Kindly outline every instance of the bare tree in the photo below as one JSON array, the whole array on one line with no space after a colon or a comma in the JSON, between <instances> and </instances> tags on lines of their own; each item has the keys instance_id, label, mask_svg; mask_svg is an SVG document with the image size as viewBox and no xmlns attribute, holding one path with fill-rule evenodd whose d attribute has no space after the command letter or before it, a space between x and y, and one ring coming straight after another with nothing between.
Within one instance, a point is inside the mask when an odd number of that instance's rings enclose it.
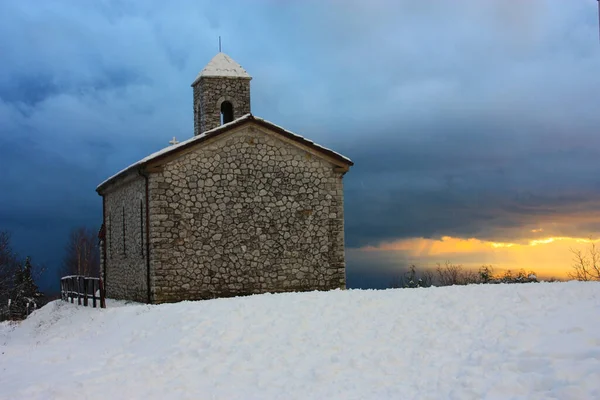
<instances>
[{"instance_id":1,"label":"bare tree","mask_svg":"<svg viewBox=\"0 0 600 400\"><path fill-rule=\"evenodd\" d=\"M462 265L457 265L450 262L447 260L443 266L438 263L436 271L440 286L463 285L474 283L479 283L480 279L478 272L463 269Z\"/></svg>"},{"instance_id":2,"label":"bare tree","mask_svg":"<svg viewBox=\"0 0 600 400\"><path fill-rule=\"evenodd\" d=\"M446 261L444 266L437 262L437 270L438 282L440 286L447 286L460 284L460 277L462 270L462 266L453 264L448 261Z\"/></svg>"},{"instance_id":3,"label":"bare tree","mask_svg":"<svg viewBox=\"0 0 600 400\"><path fill-rule=\"evenodd\" d=\"M574 256L574 262L572 266L573 271L568 274L570 278L582 281L600 281L600 252L597 248L594 242L592 242L587 252L587 253L577 249L570 249Z\"/></svg>"},{"instance_id":4,"label":"bare tree","mask_svg":"<svg viewBox=\"0 0 600 400\"><path fill-rule=\"evenodd\" d=\"M85 227L78 227L71 231L66 248L66 253L64 258L62 267L59 272L61 276L70 275L99 276L100 272L100 256L97 235L93 230Z\"/></svg>"}]
</instances>

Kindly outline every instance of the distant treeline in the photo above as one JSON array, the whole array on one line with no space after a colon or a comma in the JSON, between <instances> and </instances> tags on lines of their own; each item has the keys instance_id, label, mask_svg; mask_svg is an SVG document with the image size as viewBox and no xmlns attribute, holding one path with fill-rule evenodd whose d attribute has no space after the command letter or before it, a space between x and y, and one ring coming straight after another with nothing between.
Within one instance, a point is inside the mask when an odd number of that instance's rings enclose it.
<instances>
[{"instance_id":1,"label":"distant treeline","mask_svg":"<svg viewBox=\"0 0 600 400\"><path fill-rule=\"evenodd\" d=\"M536 273L532 271L527 272L523 269L515 272L508 270L500 274L495 274L492 266L486 265L480 267L477 271L466 269L459 265L447 261L443 265L438 263L435 270L426 270L418 271L416 266L412 265L407 272L394 278L390 284L390 288L412 288L436 286L446 286L476 284L524 283L539 282Z\"/></svg>"}]
</instances>

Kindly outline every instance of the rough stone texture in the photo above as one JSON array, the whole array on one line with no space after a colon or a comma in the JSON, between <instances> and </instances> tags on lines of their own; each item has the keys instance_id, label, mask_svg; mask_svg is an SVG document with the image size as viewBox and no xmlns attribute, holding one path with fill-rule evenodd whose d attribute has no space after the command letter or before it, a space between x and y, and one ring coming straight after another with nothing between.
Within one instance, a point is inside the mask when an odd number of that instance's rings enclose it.
<instances>
[{"instance_id":1,"label":"rough stone texture","mask_svg":"<svg viewBox=\"0 0 600 400\"><path fill-rule=\"evenodd\" d=\"M152 291L155 302L163 302L268 292L345 288L345 270L343 224L343 190L341 173L334 171L334 165L275 134L251 124L238 130L227 133L166 164L162 172L152 173L149 178L150 211Z\"/></svg>"},{"instance_id":2,"label":"rough stone texture","mask_svg":"<svg viewBox=\"0 0 600 400\"><path fill-rule=\"evenodd\" d=\"M147 277L145 239L145 178L138 176L134 176L123 181L111 188L104 194L106 203L106 238L105 283L107 296L116 299L124 299L147 302Z\"/></svg>"},{"instance_id":3,"label":"rough stone texture","mask_svg":"<svg viewBox=\"0 0 600 400\"><path fill-rule=\"evenodd\" d=\"M206 131L217 127L221 125L221 102L228 101L232 103L234 114L234 120L242 116L251 112L250 103L250 79L246 78L224 77L202 77L193 87L194 113L194 134L198 135Z\"/></svg>"}]
</instances>

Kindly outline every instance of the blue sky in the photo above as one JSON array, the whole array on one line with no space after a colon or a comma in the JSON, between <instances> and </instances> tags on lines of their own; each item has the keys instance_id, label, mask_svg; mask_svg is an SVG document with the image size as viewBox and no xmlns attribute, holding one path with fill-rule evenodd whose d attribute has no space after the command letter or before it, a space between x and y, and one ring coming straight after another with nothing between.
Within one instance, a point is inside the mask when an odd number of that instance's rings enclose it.
<instances>
[{"instance_id":1,"label":"blue sky","mask_svg":"<svg viewBox=\"0 0 600 400\"><path fill-rule=\"evenodd\" d=\"M200 69L216 54L219 34L223 39L223 49L252 75L252 112L351 157L357 163L345 179L349 283L376 286L390 270L402 269L409 261L404 253L361 252L357 249L416 238L436 241L443 237L517 243L544 236L585 237L595 234L600 226L600 54L596 0L544 0L368 1L152 1L0 0L0 171L0 229L11 230L16 249L53 269L60 262L69 229L78 225L100 226L101 200L94 190L97 184L125 166L166 145L173 135L182 140L193 135L192 91L189 86Z\"/></svg>"}]
</instances>

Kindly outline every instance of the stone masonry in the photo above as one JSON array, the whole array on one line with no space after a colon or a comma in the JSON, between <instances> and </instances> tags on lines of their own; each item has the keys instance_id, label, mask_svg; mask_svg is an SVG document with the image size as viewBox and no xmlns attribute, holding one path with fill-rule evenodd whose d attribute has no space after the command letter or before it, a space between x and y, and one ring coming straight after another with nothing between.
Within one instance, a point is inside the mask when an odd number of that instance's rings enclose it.
<instances>
[{"instance_id":1,"label":"stone masonry","mask_svg":"<svg viewBox=\"0 0 600 400\"><path fill-rule=\"evenodd\" d=\"M183 299L198 299L268 292L345 288L345 272L343 222L343 191L341 175L332 164L262 128L250 126L218 137L215 141L166 164L162 172L150 175L150 197L151 267L153 274L153 293L155 302L177 301Z\"/></svg>"},{"instance_id":2,"label":"stone masonry","mask_svg":"<svg viewBox=\"0 0 600 400\"><path fill-rule=\"evenodd\" d=\"M111 298L126 299L143 302L147 302L147 277L145 241L145 179L140 176L132 176L116 185L105 195L106 229L106 254L104 276L106 284L107 296Z\"/></svg>"},{"instance_id":3,"label":"stone masonry","mask_svg":"<svg viewBox=\"0 0 600 400\"><path fill-rule=\"evenodd\" d=\"M250 105L250 79L246 78L222 77L202 77L198 82L193 85L194 115L194 134L198 135L206 131L217 127L221 125L221 104L224 100L233 103L234 119L236 119L251 112Z\"/></svg>"}]
</instances>

